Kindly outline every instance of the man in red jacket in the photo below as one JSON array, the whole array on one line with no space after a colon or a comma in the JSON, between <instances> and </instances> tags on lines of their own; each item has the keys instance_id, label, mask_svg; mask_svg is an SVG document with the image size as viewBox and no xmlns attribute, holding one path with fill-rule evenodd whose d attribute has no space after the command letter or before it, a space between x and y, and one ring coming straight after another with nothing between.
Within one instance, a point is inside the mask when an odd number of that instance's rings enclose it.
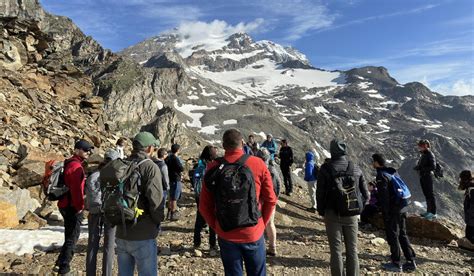
<instances>
[{"instance_id":1,"label":"man in red jacket","mask_svg":"<svg viewBox=\"0 0 474 276\"><path fill-rule=\"evenodd\" d=\"M58 202L58 207L64 220L65 234L65 240L60 253L58 257L54 271L60 274L65 274L70 272L70 263L73 257L76 244L79 238L80 232L80 226L83 218L82 216L82 212L84 208L84 188L86 175L84 171L83 164L84 160L88 158L93 146L88 142L84 140L78 140L74 147L74 155L65 161L64 170L64 181L66 186L69 187L69 192L62 198Z\"/></svg>"},{"instance_id":2,"label":"man in red jacket","mask_svg":"<svg viewBox=\"0 0 474 276\"><path fill-rule=\"evenodd\" d=\"M256 225L247 227L242 227L227 231L224 231L218 221L216 214L216 201L214 195L208 188L205 180L201 190L199 211L207 222L211 228L215 230L219 238L221 257L226 275L242 275L242 259L245 263L247 275L266 275L265 244L263 234L277 201L273 188L271 176L264 162L259 158L251 156L245 161L245 165L251 170L253 176L257 201L261 214ZM225 150L225 154L224 159L230 163L236 163L244 154L242 146L242 135L237 129L230 129L225 132L223 136L223 146ZM208 165L208 172L220 164L219 161L214 161Z\"/></svg>"}]
</instances>

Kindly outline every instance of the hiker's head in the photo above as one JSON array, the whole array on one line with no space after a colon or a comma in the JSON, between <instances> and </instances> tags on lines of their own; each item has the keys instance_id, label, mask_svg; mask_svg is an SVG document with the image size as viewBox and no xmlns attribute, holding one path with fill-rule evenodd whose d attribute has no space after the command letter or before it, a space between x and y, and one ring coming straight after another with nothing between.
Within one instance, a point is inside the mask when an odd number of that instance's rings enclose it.
<instances>
[{"instance_id":1,"label":"hiker's head","mask_svg":"<svg viewBox=\"0 0 474 276\"><path fill-rule=\"evenodd\" d=\"M116 143L116 146L124 147L125 145L125 139L123 138L119 138Z\"/></svg>"},{"instance_id":2,"label":"hiker's head","mask_svg":"<svg viewBox=\"0 0 474 276\"><path fill-rule=\"evenodd\" d=\"M377 153L372 155L372 166L375 168L380 168L385 166L386 161L382 154Z\"/></svg>"},{"instance_id":3,"label":"hiker's head","mask_svg":"<svg viewBox=\"0 0 474 276\"><path fill-rule=\"evenodd\" d=\"M331 157L332 159L337 158L342 156L347 155L347 146L345 142L341 140L335 139L330 142L330 151Z\"/></svg>"},{"instance_id":4,"label":"hiker's head","mask_svg":"<svg viewBox=\"0 0 474 276\"><path fill-rule=\"evenodd\" d=\"M171 151L174 155L175 154L179 153L180 149L180 145L178 144L173 144L171 147Z\"/></svg>"},{"instance_id":5,"label":"hiker's head","mask_svg":"<svg viewBox=\"0 0 474 276\"><path fill-rule=\"evenodd\" d=\"M461 172L459 176L460 180L459 190L465 190L471 187L474 187L473 179L472 174L470 170L465 170Z\"/></svg>"},{"instance_id":6,"label":"hiker's head","mask_svg":"<svg viewBox=\"0 0 474 276\"><path fill-rule=\"evenodd\" d=\"M222 140L223 142L223 148L226 150L231 150L242 149L242 139L243 139L242 135L240 131L236 129L229 129L224 132Z\"/></svg>"},{"instance_id":7,"label":"hiker's head","mask_svg":"<svg viewBox=\"0 0 474 276\"><path fill-rule=\"evenodd\" d=\"M267 164L268 164L271 158L270 152L265 148L261 148L256 154L256 156L260 158Z\"/></svg>"},{"instance_id":8,"label":"hiker's head","mask_svg":"<svg viewBox=\"0 0 474 276\"><path fill-rule=\"evenodd\" d=\"M288 146L288 142L287 139L283 139L281 140L281 144L284 148L284 146Z\"/></svg>"},{"instance_id":9,"label":"hiker's head","mask_svg":"<svg viewBox=\"0 0 474 276\"><path fill-rule=\"evenodd\" d=\"M203 150L200 156L200 158L201 160L210 161L216 158L217 154L217 150L214 146L210 145L207 145Z\"/></svg>"},{"instance_id":10,"label":"hiker's head","mask_svg":"<svg viewBox=\"0 0 474 276\"><path fill-rule=\"evenodd\" d=\"M254 135L249 135L248 140L250 143L254 143L255 140Z\"/></svg>"},{"instance_id":11,"label":"hiker's head","mask_svg":"<svg viewBox=\"0 0 474 276\"><path fill-rule=\"evenodd\" d=\"M154 149L160 145L160 141L153 136L154 135L149 132L140 132L134 137L133 142L133 150L136 151L140 151L144 152L148 155L151 155L154 151Z\"/></svg>"},{"instance_id":12,"label":"hiker's head","mask_svg":"<svg viewBox=\"0 0 474 276\"><path fill-rule=\"evenodd\" d=\"M104 163L108 163L109 162L120 158L120 156L119 152L113 149L110 149L106 151L104 155Z\"/></svg>"},{"instance_id":13,"label":"hiker's head","mask_svg":"<svg viewBox=\"0 0 474 276\"><path fill-rule=\"evenodd\" d=\"M272 134L267 134L267 141L272 141L273 137Z\"/></svg>"},{"instance_id":14,"label":"hiker's head","mask_svg":"<svg viewBox=\"0 0 474 276\"><path fill-rule=\"evenodd\" d=\"M166 158L168 153L166 149L164 148L159 148L157 152L157 157L160 159L164 159Z\"/></svg>"},{"instance_id":15,"label":"hiker's head","mask_svg":"<svg viewBox=\"0 0 474 276\"><path fill-rule=\"evenodd\" d=\"M81 139L76 142L74 146L74 155L78 156L83 159L87 159L94 148L88 141L84 140Z\"/></svg>"},{"instance_id":16,"label":"hiker's head","mask_svg":"<svg viewBox=\"0 0 474 276\"><path fill-rule=\"evenodd\" d=\"M426 139L422 139L417 142L418 150L421 152L425 151L430 148L430 142Z\"/></svg>"},{"instance_id":17,"label":"hiker's head","mask_svg":"<svg viewBox=\"0 0 474 276\"><path fill-rule=\"evenodd\" d=\"M376 188L376 184L373 182L369 182L368 184L368 188L369 192L371 192L375 190Z\"/></svg>"}]
</instances>

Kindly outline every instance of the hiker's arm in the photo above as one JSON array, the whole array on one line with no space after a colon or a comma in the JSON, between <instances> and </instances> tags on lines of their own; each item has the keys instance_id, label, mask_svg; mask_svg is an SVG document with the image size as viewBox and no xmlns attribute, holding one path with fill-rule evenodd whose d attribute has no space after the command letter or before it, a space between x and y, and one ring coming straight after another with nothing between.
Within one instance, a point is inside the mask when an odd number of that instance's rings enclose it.
<instances>
[{"instance_id":1,"label":"hiker's arm","mask_svg":"<svg viewBox=\"0 0 474 276\"><path fill-rule=\"evenodd\" d=\"M291 166L294 162L294 158L292 149L290 147L290 164Z\"/></svg>"},{"instance_id":2,"label":"hiker's arm","mask_svg":"<svg viewBox=\"0 0 474 276\"><path fill-rule=\"evenodd\" d=\"M175 160L176 164L177 172L179 172L180 173L184 171L184 167L182 163L180 158L178 157L177 156Z\"/></svg>"},{"instance_id":3,"label":"hiker's arm","mask_svg":"<svg viewBox=\"0 0 474 276\"><path fill-rule=\"evenodd\" d=\"M363 201L364 205L368 203L370 199L370 195L368 191L367 185L365 181L365 179L362 173L362 171L360 171L361 174L359 180L359 188L363 197Z\"/></svg>"},{"instance_id":4,"label":"hiker's arm","mask_svg":"<svg viewBox=\"0 0 474 276\"><path fill-rule=\"evenodd\" d=\"M436 162L434 154L430 151L428 155L427 166L427 171L434 171L436 168Z\"/></svg>"},{"instance_id":5,"label":"hiker's arm","mask_svg":"<svg viewBox=\"0 0 474 276\"><path fill-rule=\"evenodd\" d=\"M262 204L262 216L265 226L268 222L269 221L276 204L277 203L277 199L273 188L273 184L272 180L271 175L268 169L262 161L262 165L264 169L263 174L261 180L260 201Z\"/></svg>"},{"instance_id":6,"label":"hiker's arm","mask_svg":"<svg viewBox=\"0 0 474 276\"><path fill-rule=\"evenodd\" d=\"M162 168L162 179L164 179L165 183L162 184L164 184L163 187L165 187L167 191L168 190L170 189L170 185L169 184L170 182L168 172L168 168L165 164Z\"/></svg>"},{"instance_id":7,"label":"hiker's arm","mask_svg":"<svg viewBox=\"0 0 474 276\"><path fill-rule=\"evenodd\" d=\"M163 192L162 177L160 169L156 165L146 167L147 176L144 183L141 184L147 188L145 193L148 200L148 206L149 210L148 211L154 223L160 224L163 219L164 214L163 211L163 206L160 206L163 199Z\"/></svg>"},{"instance_id":8,"label":"hiker's arm","mask_svg":"<svg viewBox=\"0 0 474 276\"><path fill-rule=\"evenodd\" d=\"M327 165L322 165L322 166L318 173L317 178L318 179L317 184L316 192L317 208L318 213L322 216L324 216L325 208L326 208L327 186L327 176L325 172L326 166Z\"/></svg>"},{"instance_id":9,"label":"hiker's arm","mask_svg":"<svg viewBox=\"0 0 474 276\"><path fill-rule=\"evenodd\" d=\"M70 190L70 196L71 200L70 204L76 212L81 212L84 208L84 188L85 182L84 175L84 171L79 164L74 164L71 162L68 166L75 166L70 169L65 170L64 177L67 184Z\"/></svg>"},{"instance_id":10,"label":"hiker's arm","mask_svg":"<svg viewBox=\"0 0 474 276\"><path fill-rule=\"evenodd\" d=\"M199 202L199 211L200 213L208 224L212 229L216 229L215 220L216 222L215 209L215 203L213 195L210 192L207 188L207 187L205 183L205 179L202 179L202 184Z\"/></svg>"}]
</instances>

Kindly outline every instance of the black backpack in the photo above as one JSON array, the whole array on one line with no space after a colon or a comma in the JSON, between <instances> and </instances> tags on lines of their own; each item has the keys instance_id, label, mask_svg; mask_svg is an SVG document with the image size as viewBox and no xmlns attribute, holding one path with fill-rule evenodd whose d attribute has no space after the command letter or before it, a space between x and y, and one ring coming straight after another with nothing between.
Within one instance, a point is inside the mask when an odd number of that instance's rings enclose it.
<instances>
[{"instance_id":1,"label":"black backpack","mask_svg":"<svg viewBox=\"0 0 474 276\"><path fill-rule=\"evenodd\" d=\"M244 164L251 155L243 155L236 163L229 163L222 157L215 160L220 164L205 174L205 184L208 190L213 193L216 206L216 216L222 230L227 232L237 228L253 226L257 225L258 221L261 216L258 206L255 184L252 171Z\"/></svg>"},{"instance_id":2,"label":"black backpack","mask_svg":"<svg viewBox=\"0 0 474 276\"><path fill-rule=\"evenodd\" d=\"M103 195L103 204L102 209L106 220L113 226L122 224L125 231L125 224L136 224L138 218L143 214L144 210L138 208L138 201L140 196L141 186L141 175L139 171L139 166L146 161L152 161L149 159L145 159L138 162L119 159L107 163L108 164L100 170L100 183L104 190Z\"/></svg>"},{"instance_id":3,"label":"black backpack","mask_svg":"<svg viewBox=\"0 0 474 276\"><path fill-rule=\"evenodd\" d=\"M331 174L334 184L332 191L334 196L336 212L341 216L351 216L360 215L362 211L363 207L360 198L358 189L356 186L357 182L353 174L354 170L354 167L353 163L349 161L346 171L338 172L335 170L334 166L330 166L331 170Z\"/></svg>"}]
</instances>

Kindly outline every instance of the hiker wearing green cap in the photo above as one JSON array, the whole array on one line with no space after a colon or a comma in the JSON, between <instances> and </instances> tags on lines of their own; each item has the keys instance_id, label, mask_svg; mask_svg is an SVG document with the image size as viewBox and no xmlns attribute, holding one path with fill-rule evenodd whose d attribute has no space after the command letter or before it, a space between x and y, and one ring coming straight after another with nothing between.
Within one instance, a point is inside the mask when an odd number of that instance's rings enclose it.
<instances>
[{"instance_id":1,"label":"hiker wearing green cap","mask_svg":"<svg viewBox=\"0 0 474 276\"><path fill-rule=\"evenodd\" d=\"M150 132L141 132L134 137L132 146L133 148L131 155L126 160L138 163L138 172L140 176L139 195L137 204L137 208L143 211L133 223L127 223L125 228L119 225L116 236L118 268L119 268L119 275L133 275L136 266L139 275L158 275L157 256L157 247L156 238L159 232L159 228L164 216L164 211L162 203L163 197L162 175L159 168L150 158L155 148L159 146L160 142Z\"/></svg>"}]
</instances>

